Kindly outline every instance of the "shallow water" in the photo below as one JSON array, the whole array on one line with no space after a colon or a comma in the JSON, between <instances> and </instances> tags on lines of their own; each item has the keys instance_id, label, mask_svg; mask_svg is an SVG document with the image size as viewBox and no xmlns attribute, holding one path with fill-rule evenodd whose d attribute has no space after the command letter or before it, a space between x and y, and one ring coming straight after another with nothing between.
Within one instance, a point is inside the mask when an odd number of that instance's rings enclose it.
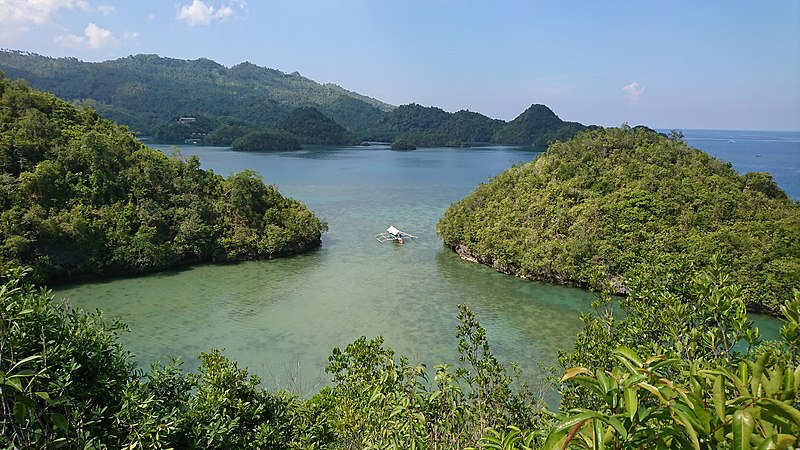
<instances>
[{"instance_id":1,"label":"shallow water","mask_svg":"<svg viewBox=\"0 0 800 450\"><path fill-rule=\"evenodd\" d=\"M87 309L97 308L128 323L131 331L122 337L141 365L179 355L192 368L199 353L214 347L226 348L225 354L271 383L297 383L300 390L314 390L332 347L343 347L361 336L384 336L388 346L433 370L434 364L457 362L455 330L459 303L469 304L481 322L501 360L520 362L531 376L538 362L555 363L555 348L570 347L580 325L579 312L587 308L593 297L583 290L523 281L462 260L443 246L434 228L447 206L514 163L529 161L538 153L509 147L419 150L412 152L395 152L383 147L315 148L298 153L238 153L211 147L183 147L184 153L200 155L202 165L224 175L247 168L258 171L285 194L301 200L330 224L320 250L290 258L230 265L206 265L140 277L58 288L57 295L70 297L72 304ZM372 235L385 230L390 224L419 237L403 245L378 242Z\"/></svg>"},{"instance_id":2,"label":"shallow water","mask_svg":"<svg viewBox=\"0 0 800 450\"><path fill-rule=\"evenodd\" d=\"M224 175L246 169L256 170L285 194L301 200L330 224L321 249L290 258L230 265L205 265L146 276L62 287L55 292L83 309L102 309L108 317L123 319L131 328L121 338L143 368L155 361L179 356L188 368L196 367L198 353L224 347L226 355L262 377L267 384L288 387L310 393L326 380L323 370L332 347L344 347L360 336L384 336L388 346L433 370L434 364L458 362L456 332L458 303L466 303L476 314L501 362L519 361L527 377L535 377L538 364L554 364L557 348L570 348L581 325L579 313L588 309L593 295L578 289L523 281L459 259L435 235L435 225L447 207L511 165L531 160L537 152L502 146L466 149L422 149L411 152L393 152L385 146L333 148L319 147L297 152L275 153L238 153L220 147L182 146L183 154L199 156L203 167ZM378 242L372 236L386 229L390 224L419 237L405 245ZM760 324L776 329L774 320L759 318ZM169 146L153 146L169 153Z\"/></svg>"}]
</instances>

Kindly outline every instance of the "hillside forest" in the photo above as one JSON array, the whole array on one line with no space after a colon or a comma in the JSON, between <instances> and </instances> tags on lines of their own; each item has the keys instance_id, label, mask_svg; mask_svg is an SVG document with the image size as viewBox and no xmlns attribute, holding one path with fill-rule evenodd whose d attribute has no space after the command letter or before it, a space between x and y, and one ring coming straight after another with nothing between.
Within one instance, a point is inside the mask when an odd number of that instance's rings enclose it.
<instances>
[{"instance_id":1,"label":"hillside forest","mask_svg":"<svg viewBox=\"0 0 800 450\"><path fill-rule=\"evenodd\" d=\"M98 63L88 63L72 58L51 58L25 52L0 50L0 67L10 79L22 79L39 89L51 92L73 104L89 106L109 118L161 143L179 143L190 142L230 146L234 140L251 132L289 133L302 144L349 145L365 141L398 142L395 148L430 147L466 147L478 143L489 143L545 147L557 140L565 140L590 127L574 122L564 122L545 105L533 105L510 122L490 118L479 113L465 110L451 113L438 108L412 104L395 107L331 84L321 85L296 73L289 74L257 66L247 62L228 68L207 59L180 60L150 55L139 55ZM265 144L259 150L292 150L296 142L258 139Z\"/></svg>"}]
</instances>

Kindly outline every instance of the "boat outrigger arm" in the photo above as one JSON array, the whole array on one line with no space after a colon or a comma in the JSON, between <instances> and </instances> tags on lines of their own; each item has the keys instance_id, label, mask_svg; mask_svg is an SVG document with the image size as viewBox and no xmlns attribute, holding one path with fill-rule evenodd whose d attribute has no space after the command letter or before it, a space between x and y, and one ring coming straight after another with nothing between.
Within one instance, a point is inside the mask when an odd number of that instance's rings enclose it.
<instances>
[{"instance_id":1,"label":"boat outrigger arm","mask_svg":"<svg viewBox=\"0 0 800 450\"><path fill-rule=\"evenodd\" d=\"M416 238L418 237L409 234L398 229L391 225L386 231L375 235L374 237L381 243L388 241L396 241L400 243L404 243L404 239L411 238Z\"/></svg>"}]
</instances>

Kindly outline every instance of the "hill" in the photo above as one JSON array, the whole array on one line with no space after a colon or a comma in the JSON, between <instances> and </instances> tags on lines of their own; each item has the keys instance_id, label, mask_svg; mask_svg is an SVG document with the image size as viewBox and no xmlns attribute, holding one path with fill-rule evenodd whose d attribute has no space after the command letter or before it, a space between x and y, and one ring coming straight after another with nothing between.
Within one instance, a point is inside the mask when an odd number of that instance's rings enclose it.
<instances>
[{"instance_id":1,"label":"hill","mask_svg":"<svg viewBox=\"0 0 800 450\"><path fill-rule=\"evenodd\" d=\"M559 140L563 141L571 138L581 131L590 128L577 122L567 122L563 121L545 105L534 104L512 121L500 128L492 137L492 141L498 143L522 145L530 145L545 147Z\"/></svg>"},{"instance_id":2,"label":"hill","mask_svg":"<svg viewBox=\"0 0 800 450\"><path fill-rule=\"evenodd\" d=\"M169 157L140 143L127 129L102 118L92 109L75 107L49 94L34 90L0 75L0 205L0 272L19 265L32 266L35 279L47 282L103 275L151 271L188 263L268 258L305 251L320 245L320 236L327 226L298 201L284 197L272 186L266 186L255 173L243 172L225 178L200 168L198 158Z\"/></svg>"},{"instance_id":3,"label":"hill","mask_svg":"<svg viewBox=\"0 0 800 450\"><path fill-rule=\"evenodd\" d=\"M217 145L229 145L234 139L252 131L264 131L286 121L299 108L312 108L355 135L338 141L343 143L370 140L392 142L399 139L413 146L468 146L475 143L488 143L545 146L557 140L565 140L588 128L580 123L563 121L544 105L533 105L510 123L466 110L451 113L436 107L425 107L414 103L396 107L331 84L322 85L295 73L289 74L245 62L228 68L208 59L182 60L150 55L138 55L97 63L88 63L72 58L52 58L24 52L2 50L0 54L0 67L9 78L25 80L36 88L51 92L73 104L90 106L109 118L130 127L133 131L151 135L161 142L183 142L187 139L196 139ZM329 143L328 138L297 136L303 142ZM177 122L182 116L198 119L191 124Z\"/></svg>"},{"instance_id":4,"label":"hill","mask_svg":"<svg viewBox=\"0 0 800 450\"><path fill-rule=\"evenodd\" d=\"M354 135L342 126L312 107L302 107L296 109L286 117L279 122L276 127L286 131L297 137L302 144L323 144L338 145L355 144L357 141Z\"/></svg>"},{"instance_id":5,"label":"hill","mask_svg":"<svg viewBox=\"0 0 800 450\"><path fill-rule=\"evenodd\" d=\"M627 290L626 280L639 276L664 280L705 267L713 254L720 252L750 307L776 313L780 299L792 298L792 289L800 285L800 204L793 201L764 173L737 174L731 166L685 144L639 127L587 131L568 141L555 144L532 162L509 169L449 208L436 227L447 245L467 257L525 278L586 286L599 281L620 293Z\"/></svg>"},{"instance_id":6,"label":"hill","mask_svg":"<svg viewBox=\"0 0 800 450\"><path fill-rule=\"evenodd\" d=\"M209 115L220 119L233 118L241 122L228 125L248 125L259 128L270 128L300 106L312 106L346 127L356 129L363 128L378 121L392 106L330 84L321 85L296 73L289 74L255 65L247 62L228 68L208 59L182 60L150 55L138 55L92 64L72 58L52 58L19 51L0 51L0 67L9 78L25 80L37 88L53 93L69 102L90 106L108 118L128 126L134 131L151 134L161 125L183 116Z\"/></svg>"}]
</instances>

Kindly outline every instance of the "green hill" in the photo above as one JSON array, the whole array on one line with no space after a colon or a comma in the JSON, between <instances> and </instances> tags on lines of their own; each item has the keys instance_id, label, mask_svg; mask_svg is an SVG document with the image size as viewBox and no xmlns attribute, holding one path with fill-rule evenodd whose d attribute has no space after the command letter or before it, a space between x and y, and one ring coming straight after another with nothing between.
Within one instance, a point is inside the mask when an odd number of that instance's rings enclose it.
<instances>
[{"instance_id":1,"label":"green hill","mask_svg":"<svg viewBox=\"0 0 800 450\"><path fill-rule=\"evenodd\" d=\"M222 119L231 117L257 128L270 128L298 107L311 106L348 128L363 128L378 121L392 106L330 84L322 85L295 73L289 74L247 63L228 68L208 59L180 60L151 55L139 55L98 63L90 63L71 58L53 58L17 51L0 51L0 68L12 79L24 79L36 88L51 92L67 101L90 106L108 118L128 126L135 131L152 134L156 128L181 116L195 116L203 114Z\"/></svg>"},{"instance_id":2,"label":"green hill","mask_svg":"<svg viewBox=\"0 0 800 450\"><path fill-rule=\"evenodd\" d=\"M366 138L371 140L390 141L400 140L418 146L443 146L452 141L462 141L466 143L489 142L496 131L506 123L497 119L493 119L478 113L463 110L455 113L450 113L436 107L427 107L416 104L409 104L400 106L384 116L373 128L363 132Z\"/></svg>"},{"instance_id":3,"label":"green hill","mask_svg":"<svg viewBox=\"0 0 800 450\"><path fill-rule=\"evenodd\" d=\"M510 123L466 110L451 113L436 107L425 107L414 103L396 107L331 84L322 85L295 73L289 74L245 62L229 68L207 59L182 60L150 55L138 55L97 63L84 62L74 58L53 58L17 51L0 50L0 67L11 79L23 79L35 87L52 93L74 104L90 106L106 117L129 127L134 131L154 136L157 141L178 143L188 139L196 139L217 145L227 145L247 132L274 128L299 108L312 108L356 135L353 139L332 140L297 136L304 142L326 143L371 140L390 142L400 139L417 146L468 145L472 143L491 142L501 144L545 146L557 140L566 140L588 127L575 122L564 122L545 106L535 104ZM192 124L178 124L179 117L192 117L198 120Z\"/></svg>"},{"instance_id":4,"label":"green hill","mask_svg":"<svg viewBox=\"0 0 800 450\"><path fill-rule=\"evenodd\" d=\"M198 158L169 157L140 143L127 129L102 118L92 109L75 107L50 95L8 80L0 74L0 202L0 271L20 265L32 266L36 280L55 281L110 274L144 272L184 264L207 261L233 261L274 257L304 251L320 245L320 236L327 226L298 201L284 197L272 186L266 186L255 173L243 172L225 178L200 168Z\"/></svg>"},{"instance_id":5,"label":"green hill","mask_svg":"<svg viewBox=\"0 0 800 450\"><path fill-rule=\"evenodd\" d=\"M493 142L499 143L545 147L559 140L563 141L571 138L579 132L587 129L588 127L576 122L564 122L545 105L534 104L512 121L505 125L496 132L492 138Z\"/></svg>"},{"instance_id":6,"label":"green hill","mask_svg":"<svg viewBox=\"0 0 800 450\"><path fill-rule=\"evenodd\" d=\"M792 297L792 289L800 286L800 204L789 199L768 174L752 173L741 176L728 165L678 140L672 140L642 128L625 128L588 131L567 142L557 143L532 162L509 169L449 208L436 227L446 244L465 256L522 277L585 286L599 280L621 293L626 290L625 278L640 275L666 279L704 267L715 253L720 252L751 307L775 313L780 300Z\"/></svg>"},{"instance_id":7,"label":"green hill","mask_svg":"<svg viewBox=\"0 0 800 450\"><path fill-rule=\"evenodd\" d=\"M355 144L357 141L354 135L342 126L312 107L302 107L296 109L277 124L277 128L284 130L298 137L299 141L304 144L327 144L336 145Z\"/></svg>"}]
</instances>

